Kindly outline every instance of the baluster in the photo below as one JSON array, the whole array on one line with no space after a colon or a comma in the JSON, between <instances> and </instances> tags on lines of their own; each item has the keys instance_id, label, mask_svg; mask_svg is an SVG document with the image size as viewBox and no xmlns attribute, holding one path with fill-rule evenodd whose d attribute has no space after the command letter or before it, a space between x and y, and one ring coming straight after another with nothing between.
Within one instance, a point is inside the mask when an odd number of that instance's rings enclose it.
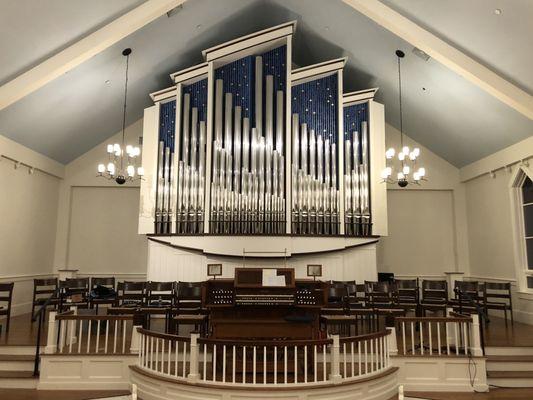
<instances>
[{"instance_id":1,"label":"baluster","mask_svg":"<svg viewBox=\"0 0 533 400\"><path fill-rule=\"evenodd\" d=\"M109 325L109 320L106 320L105 340L104 351L105 354L107 354L108 344ZM143 335L143 338L146 339L146 337L147 336Z\"/></svg>"},{"instance_id":2,"label":"baluster","mask_svg":"<svg viewBox=\"0 0 533 400\"><path fill-rule=\"evenodd\" d=\"M263 354L263 383L266 384L267 382L267 372L266 374L267 366L267 356L266 345L264 345L263 348L264 349Z\"/></svg>"},{"instance_id":3,"label":"baluster","mask_svg":"<svg viewBox=\"0 0 533 400\"><path fill-rule=\"evenodd\" d=\"M307 345L305 345L304 348L304 383L307 383L307 349Z\"/></svg>"},{"instance_id":4,"label":"baluster","mask_svg":"<svg viewBox=\"0 0 533 400\"><path fill-rule=\"evenodd\" d=\"M153 369L154 351L154 339L151 335L150 338L150 351L149 364L149 368L152 369Z\"/></svg>"},{"instance_id":5,"label":"baluster","mask_svg":"<svg viewBox=\"0 0 533 400\"><path fill-rule=\"evenodd\" d=\"M114 338L113 353L116 353L117 340L118 328L118 320L115 320L114 334Z\"/></svg>"},{"instance_id":6,"label":"baluster","mask_svg":"<svg viewBox=\"0 0 533 400\"><path fill-rule=\"evenodd\" d=\"M355 365L354 356L354 343L352 340L351 345L351 377L353 378L355 373L354 369Z\"/></svg>"},{"instance_id":7,"label":"baluster","mask_svg":"<svg viewBox=\"0 0 533 400\"><path fill-rule=\"evenodd\" d=\"M243 373L242 379L242 383L246 383L246 346L243 346L243 366L242 371L243 369L242 375Z\"/></svg>"},{"instance_id":8,"label":"baluster","mask_svg":"<svg viewBox=\"0 0 533 400\"><path fill-rule=\"evenodd\" d=\"M161 370L158 372L161 372L163 375L165 372L165 339L161 339Z\"/></svg>"},{"instance_id":9,"label":"baluster","mask_svg":"<svg viewBox=\"0 0 533 400\"><path fill-rule=\"evenodd\" d=\"M326 355L326 351L327 345L325 344L323 344L323 381L326 381L327 373Z\"/></svg>"},{"instance_id":10,"label":"baluster","mask_svg":"<svg viewBox=\"0 0 533 400\"><path fill-rule=\"evenodd\" d=\"M284 383L287 384L287 370L288 366L287 353L287 346L284 346Z\"/></svg>"},{"instance_id":11,"label":"baluster","mask_svg":"<svg viewBox=\"0 0 533 400\"><path fill-rule=\"evenodd\" d=\"M126 336L127 320L124 320L123 323L123 328L122 326L123 331L122 346L122 354L126 353L125 352L126 346Z\"/></svg>"},{"instance_id":12,"label":"baluster","mask_svg":"<svg viewBox=\"0 0 533 400\"><path fill-rule=\"evenodd\" d=\"M167 359L168 357L167 364L167 374L170 375L171 373L171 367L172 343L170 339L168 341L168 354ZM175 342L176 344L178 343L176 342Z\"/></svg>"},{"instance_id":13,"label":"baluster","mask_svg":"<svg viewBox=\"0 0 533 400\"><path fill-rule=\"evenodd\" d=\"M405 322L403 321L401 322L402 328L402 333L403 351L403 355L406 355L406 341L405 326Z\"/></svg>"},{"instance_id":14,"label":"baluster","mask_svg":"<svg viewBox=\"0 0 533 400\"><path fill-rule=\"evenodd\" d=\"M59 344L60 352L63 352L66 340L67 328L68 324L68 320L63 320L63 321L60 326L60 331L59 335L60 339Z\"/></svg>"},{"instance_id":15,"label":"baluster","mask_svg":"<svg viewBox=\"0 0 533 400\"><path fill-rule=\"evenodd\" d=\"M78 354L82 353L81 352L82 341L83 325L83 320L80 320L79 322L79 326L78 343Z\"/></svg>"},{"instance_id":16,"label":"baluster","mask_svg":"<svg viewBox=\"0 0 533 400\"><path fill-rule=\"evenodd\" d=\"M440 357L441 353L441 337L440 326L440 322L437 322L437 338L438 354Z\"/></svg>"},{"instance_id":17,"label":"baluster","mask_svg":"<svg viewBox=\"0 0 533 400\"><path fill-rule=\"evenodd\" d=\"M206 381L207 362L207 344L204 343L203 350L203 380ZM177 367L177 359L176 361L176 369ZM176 356L177 358L177 355Z\"/></svg>"},{"instance_id":18,"label":"baluster","mask_svg":"<svg viewBox=\"0 0 533 400\"><path fill-rule=\"evenodd\" d=\"M160 370L159 369L159 338L156 338L156 342L155 357L155 368L152 368L156 371Z\"/></svg>"},{"instance_id":19,"label":"baluster","mask_svg":"<svg viewBox=\"0 0 533 400\"><path fill-rule=\"evenodd\" d=\"M458 322L454 322L454 328L455 343L456 353L457 357L459 354L459 350L460 344L459 346L458 328L460 327Z\"/></svg>"},{"instance_id":20,"label":"baluster","mask_svg":"<svg viewBox=\"0 0 533 400\"><path fill-rule=\"evenodd\" d=\"M187 374L186 368L187 358L187 343L185 340L183 343L183 366L182 377L185 378L186 378ZM216 349L216 344L215 347Z\"/></svg>"},{"instance_id":21,"label":"baluster","mask_svg":"<svg viewBox=\"0 0 533 400\"><path fill-rule=\"evenodd\" d=\"M431 327L431 323L432 322L428 321L428 325L429 343L429 355L432 355L432 336Z\"/></svg>"},{"instance_id":22,"label":"baluster","mask_svg":"<svg viewBox=\"0 0 533 400\"><path fill-rule=\"evenodd\" d=\"M364 358L365 370L365 374L368 373L368 351L367 340L364 340Z\"/></svg>"},{"instance_id":23,"label":"baluster","mask_svg":"<svg viewBox=\"0 0 533 400\"><path fill-rule=\"evenodd\" d=\"M414 324L415 323L411 322L411 339L412 355L415 355L415 346L414 329Z\"/></svg>"},{"instance_id":24,"label":"baluster","mask_svg":"<svg viewBox=\"0 0 533 400\"><path fill-rule=\"evenodd\" d=\"M235 383L236 369L236 347L234 344L232 347L232 383Z\"/></svg>"},{"instance_id":25,"label":"baluster","mask_svg":"<svg viewBox=\"0 0 533 400\"><path fill-rule=\"evenodd\" d=\"M212 372L213 376L212 377L212 381L215 381L216 379L216 344L213 345L212 360Z\"/></svg>"},{"instance_id":26,"label":"baluster","mask_svg":"<svg viewBox=\"0 0 533 400\"><path fill-rule=\"evenodd\" d=\"M226 368L226 346L224 343L223 348L223 358L222 365L223 369L222 376L222 382L225 382Z\"/></svg>"},{"instance_id":27,"label":"baluster","mask_svg":"<svg viewBox=\"0 0 533 400\"><path fill-rule=\"evenodd\" d=\"M317 364L318 366L317 359L317 344L313 345L313 366L314 378L314 382L317 382Z\"/></svg>"},{"instance_id":28,"label":"baluster","mask_svg":"<svg viewBox=\"0 0 533 400\"><path fill-rule=\"evenodd\" d=\"M361 341L358 341L358 375L361 375L362 373L362 369L361 362L362 364L361 346Z\"/></svg>"},{"instance_id":29,"label":"baluster","mask_svg":"<svg viewBox=\"0 0 533 400\"><path fill-rule=\"evenodd\" d=\"M253 379L253 383L255 386L256 382L256 356L257 350L256 346L253 346L253 361L252 365Z\"/></svg>"},{"instance_id":30,"label":"baluster","mask_svg":"<svg viewBox=\"0 0 533 400\"><path fill-rule=\"evenodd\" d=\"M374 362L375 362L374 355L374 340L372 339L370 339L370 372L374 372L375 365Z\"/></svg>"},{"instance_id":31,"label":"baluster","mask_svg":"<svg viewBox=\"0 0 533 400\"><path fill-rule=\"evenodd\" d=\"M463 327L463 338L465 355L468 355L468 337L467 326L466 322L464 322L462 323Z\"/></svg>"},{"instance_id":32,"label":"baluster","mask_svg":"<svg viewBox=\"0 0 533 400\"><path fill-rule=\"evenodd\" d=\"M97 320L97 326L96 343L96 348L95 352L97 353L99 352L99 348L100 330L100 326L101 320Z\"/></svg>"},{"instance_id":33,"label":"baluster","mask_svg":"<svg viewBox=\"0 0 533 400\"><path fill-rule=\"evenodd\" d=\"M294 383L297 383L298 381L298 377L297 360L297 355L298 351L297 350L297 346L294 346Z\"/></svg>"},{"instance_id":34,"label":"baluster","mask_svg":"<svg viewBox=\"0 0 533 400\"><path fill-rule=\"evenodd\" d=\"M86 353L89 353L90 351L90 346L91 328L92 320L88 320L88 327L87 344Z\"/></svg>"},{"instance_id":35,"label":"baluster","mask_svg":"<svg viewBox=\"0 0 533 400\"><path fill-rule=\"evenodd\" d=\"M347 368L346 351L346 343L343 343L343 378L346 379L347 377Z\"/></svg>"},{"instance_id":36,"label":"baluster","mask_svg":"<svg viewBox=\"0 0 533 400\"><path fill-rule=\"evenodd\" d=\"M447 355L450 355L450 351L449 336L448 327L449 323L447 322L445 322L445 329L446 343Z\"/></svg>"},{"instance_id":37,"label":"baluster","mask_svg":"<svg viewBox=\"0 0 533 400\"><path fill-rule=\"evenodd\" d=\"M74 324L77 322L74 320L70 320L69 322L69 326L68 330L69 334L69 353L73 352L72 351L73 337L73 333L75 330L75 325L73 327L73 322Z\"/></svg>"},{"instance_id":38,"label":"baluster","mask_svg":"<svg viewBox=\"0 0 533 400\"><path fill-rule=\"evenodd\" d=\"M423 322L421 321L419 322L420 334L420 350L422 356L424 353L423 335Z\"/></svg>"},{"instance_id":39,"label":"baluster","mask_svg":"<svg viewBox=\"0 0 533 400\"><path fill-rule=\"evenodd\" d=\"M174 366L174 376L176 377L178 376L179 362L179 341L176 341L175 343L175 347ZM204 381L205 379L205 343L204 345Z\"/></svg>"}]
</instances>

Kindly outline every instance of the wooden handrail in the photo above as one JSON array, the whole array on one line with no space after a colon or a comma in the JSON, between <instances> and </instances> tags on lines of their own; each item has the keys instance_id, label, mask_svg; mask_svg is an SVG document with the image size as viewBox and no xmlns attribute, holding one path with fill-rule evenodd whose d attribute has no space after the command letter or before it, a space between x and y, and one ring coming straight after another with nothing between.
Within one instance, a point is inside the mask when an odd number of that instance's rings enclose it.
<instances>
[{"instance_id":1,"label":"wooden handrail","mask_svg":"<svg viewBox=\"0 0 533 400\"><path fill-rule=\"evenodd\" d=\"M340 343L352 342L356 342L373 339L383 337L388 335L392 332L388 330L384 330L382 331L369 334L365 334L356 336L346 337L340 337L339 339Z\"/></svg>"},{"instance_id":2,"label":"wooden handrail","mask_svg":"<svg viewBox=\"0 0 533 400\"><path fill-rule=\"evenodd\" d=\"M56 316L56 320L109 320L113 321L118 320L133 320L133 315L81 315L67 314L67 316L63 313Z\"/></svg>"},{"instance_id":3,"label":"wooden handrail","mask_svg":"<svg viewBox=\"0 0 533 400\"><path fill-rule=\"evenodd\" d=\"M296 346L319 345L328 345L333 343L333 339L305 340L287 340L289 341L281 340L235 340L217 339L199 338L197 343L201 344L226 345L229 346L269 346L273 347L278 346Z\"/></svg>"},{"instance_id":4,"label":"wooden handrail","mask_svg":"<svg viewBox=\"0 0 533 400\"><path fill-rule=\"evenodd\" d=\"M137 328L137 332L144 335L174 341L186 342L190 342L190 337L185 337L171 334L167 334L158 332L156 332L142 328Z\"/></svg>"},{"instance_id":5,"label":"wooden handrail","mask_svg":"<svg viewBox=\"0 0 533 400\"><path fill-rule=\"evenodd\" d=\"M398 322L472 322L472 317L397 317L396 320Z\"/></svg>"}]
</instances>

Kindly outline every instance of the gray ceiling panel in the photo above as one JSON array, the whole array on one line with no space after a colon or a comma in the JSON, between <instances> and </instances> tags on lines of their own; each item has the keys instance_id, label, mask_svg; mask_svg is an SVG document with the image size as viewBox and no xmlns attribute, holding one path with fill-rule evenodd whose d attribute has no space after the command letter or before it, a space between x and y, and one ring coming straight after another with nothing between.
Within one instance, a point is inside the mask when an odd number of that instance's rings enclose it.
<instances>
[{"instance_id":1,"label":"gray ceiling panel","mask_svg":"<svg viewBox=\"0 0 533 400\"><path fill-rule=\"evenodd\" d=\"M379 86L378 99L386 104L386 120L397 128L399 116L395 50L401 47L407 54L404 64L404 127L407 134L457 166L464 165L527 137L533 133L533 123L529 120L433 60L425 62L412 54L410 45L355 11L339 0L190 0L170 18L163 16L80 66L4 110L0 111L0 133L61 162L67 163L118 131L121 125L124 58L120 54L124 47L133 47L130 63L130 80L128 114L129 124L142 117L142 109L151 104L148 93L170 86L168 74L202 61L201 50L251 32L294 19L299 20L293 49L295 61L300 66L342 56L349 58L345 73L345 90L354 90Z\"/></svg>"}]
</instances>

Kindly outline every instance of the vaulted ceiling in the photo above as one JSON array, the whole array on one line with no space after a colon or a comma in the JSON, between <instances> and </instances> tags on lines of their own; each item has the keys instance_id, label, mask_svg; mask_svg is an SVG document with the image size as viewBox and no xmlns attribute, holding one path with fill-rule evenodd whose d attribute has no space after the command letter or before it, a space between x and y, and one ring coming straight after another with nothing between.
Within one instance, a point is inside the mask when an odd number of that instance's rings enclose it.
<instances>
[{"instance_id":1,"label":"vaulted ceiling","mask_svg":"<svg viewBox=\"0 0 533 400\"><path fill-rule=\"evenodd\" d=\"M456 166L462 166L533 135L533 121L435 60L424 61L412 53L413 46L339 0L187 0L181 9L160 17L59 77L0 111L0 134L64 163L71 161L119 130L121 125L124 59L121 54L122 48L131 47L128 124L142 117L143 109L151 104L148 93L170 86L169 74L202 61L201 50L254 31L295 19L298 23L293 51L295 63L301 66L343 56L349 57L344 77L345 91L379 86L378 99L386 105L386 121L397 128L399 119L396 60L394 52L398 48L407 52L403 66L404 128L407 134ZM533 24L533 2L526 0L503 2L495 0L381 0L387 5L451 44L529 94L533 93ZM142 0L48 0L42 3L31 0L3 0L0 4L0 86L54 54L142 3ZM493 12L496 8L503 10L499 16Z\"/></svg>"}]
</instances>

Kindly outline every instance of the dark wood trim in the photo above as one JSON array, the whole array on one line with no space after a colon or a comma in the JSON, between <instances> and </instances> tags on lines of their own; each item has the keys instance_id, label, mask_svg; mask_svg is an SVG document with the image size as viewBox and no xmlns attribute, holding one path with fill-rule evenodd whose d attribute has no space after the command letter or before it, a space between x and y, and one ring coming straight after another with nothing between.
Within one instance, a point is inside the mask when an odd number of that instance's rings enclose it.
<instances>
[{"instance_id":1,"label":"dark wood trim","mask_svg":"<svg viewBox=\"0 0 533 400\"><path fill-rule=\"evenodd\" d=\"M137 328L138 333L148 336L164 339L168 340L184 342L190 342L190 337L184 337L176 335L168 334L157 332L152 331L142 328Z\"/></svg>"},{"instance_id":2,"label":"dark wood trim","mask_svg":"<svg viewBox=\"0 0 533 400\"><path fill-rule=\"evenodd\" d=\"M158 375L145 370L136 365L129 366L130 370L146 377L161 381L178 384L208 388L213 388L225 390L250 391L286 391L319 389L343 386L352 385L366 382L383 378L395 373L399 370L399 367L390 367L386 370L378 374L368 377L364 377L360 379L352 379L343 381L338 383L334 383L300 384L293 386L287 386L280 384L277 386L265 386L261 384L249 384L245 386L239 385L229 385L211 384L199 382L190 382L185 379L175 379Z\"/></svg>"},{"instance_id":3,"label":"dark wood trim","mask_svg":"<svg viewBox=\"0 0 533 400\"><path fill-rule=\"evenodd\" d=\"M327 236L313 235L314 236L306 235L301 236L299 235L283 234L285 235L235 235L238 236L256 236L260 237L265 236L279 236L299 238L313 237L328 238L334 237L345 238L354 238L365 239L372 238L373 240L363 243L346 246L342 248L327 250L322 250L311 252L296 252L286 256L272 256L267 258L276 259L282 259L311 254L315 255L331 253L335 252L364 246L374 244L379 242L379 236L367 236L355 237L340 235L331 235ZM158 237L166 237L181 236L179 235L167 235L149 234L146 239L175 249L191 251L203 255L212 255L225 258L238 258L243 257L240 255L230 255L207 252L187 246L176 245L157 238ZM260 256L246 255L246 258L264 258L264 256ZM221 236L225 237L226 235L205 235L194 235L197 236Z\"/></svg>"}]
</instances>

